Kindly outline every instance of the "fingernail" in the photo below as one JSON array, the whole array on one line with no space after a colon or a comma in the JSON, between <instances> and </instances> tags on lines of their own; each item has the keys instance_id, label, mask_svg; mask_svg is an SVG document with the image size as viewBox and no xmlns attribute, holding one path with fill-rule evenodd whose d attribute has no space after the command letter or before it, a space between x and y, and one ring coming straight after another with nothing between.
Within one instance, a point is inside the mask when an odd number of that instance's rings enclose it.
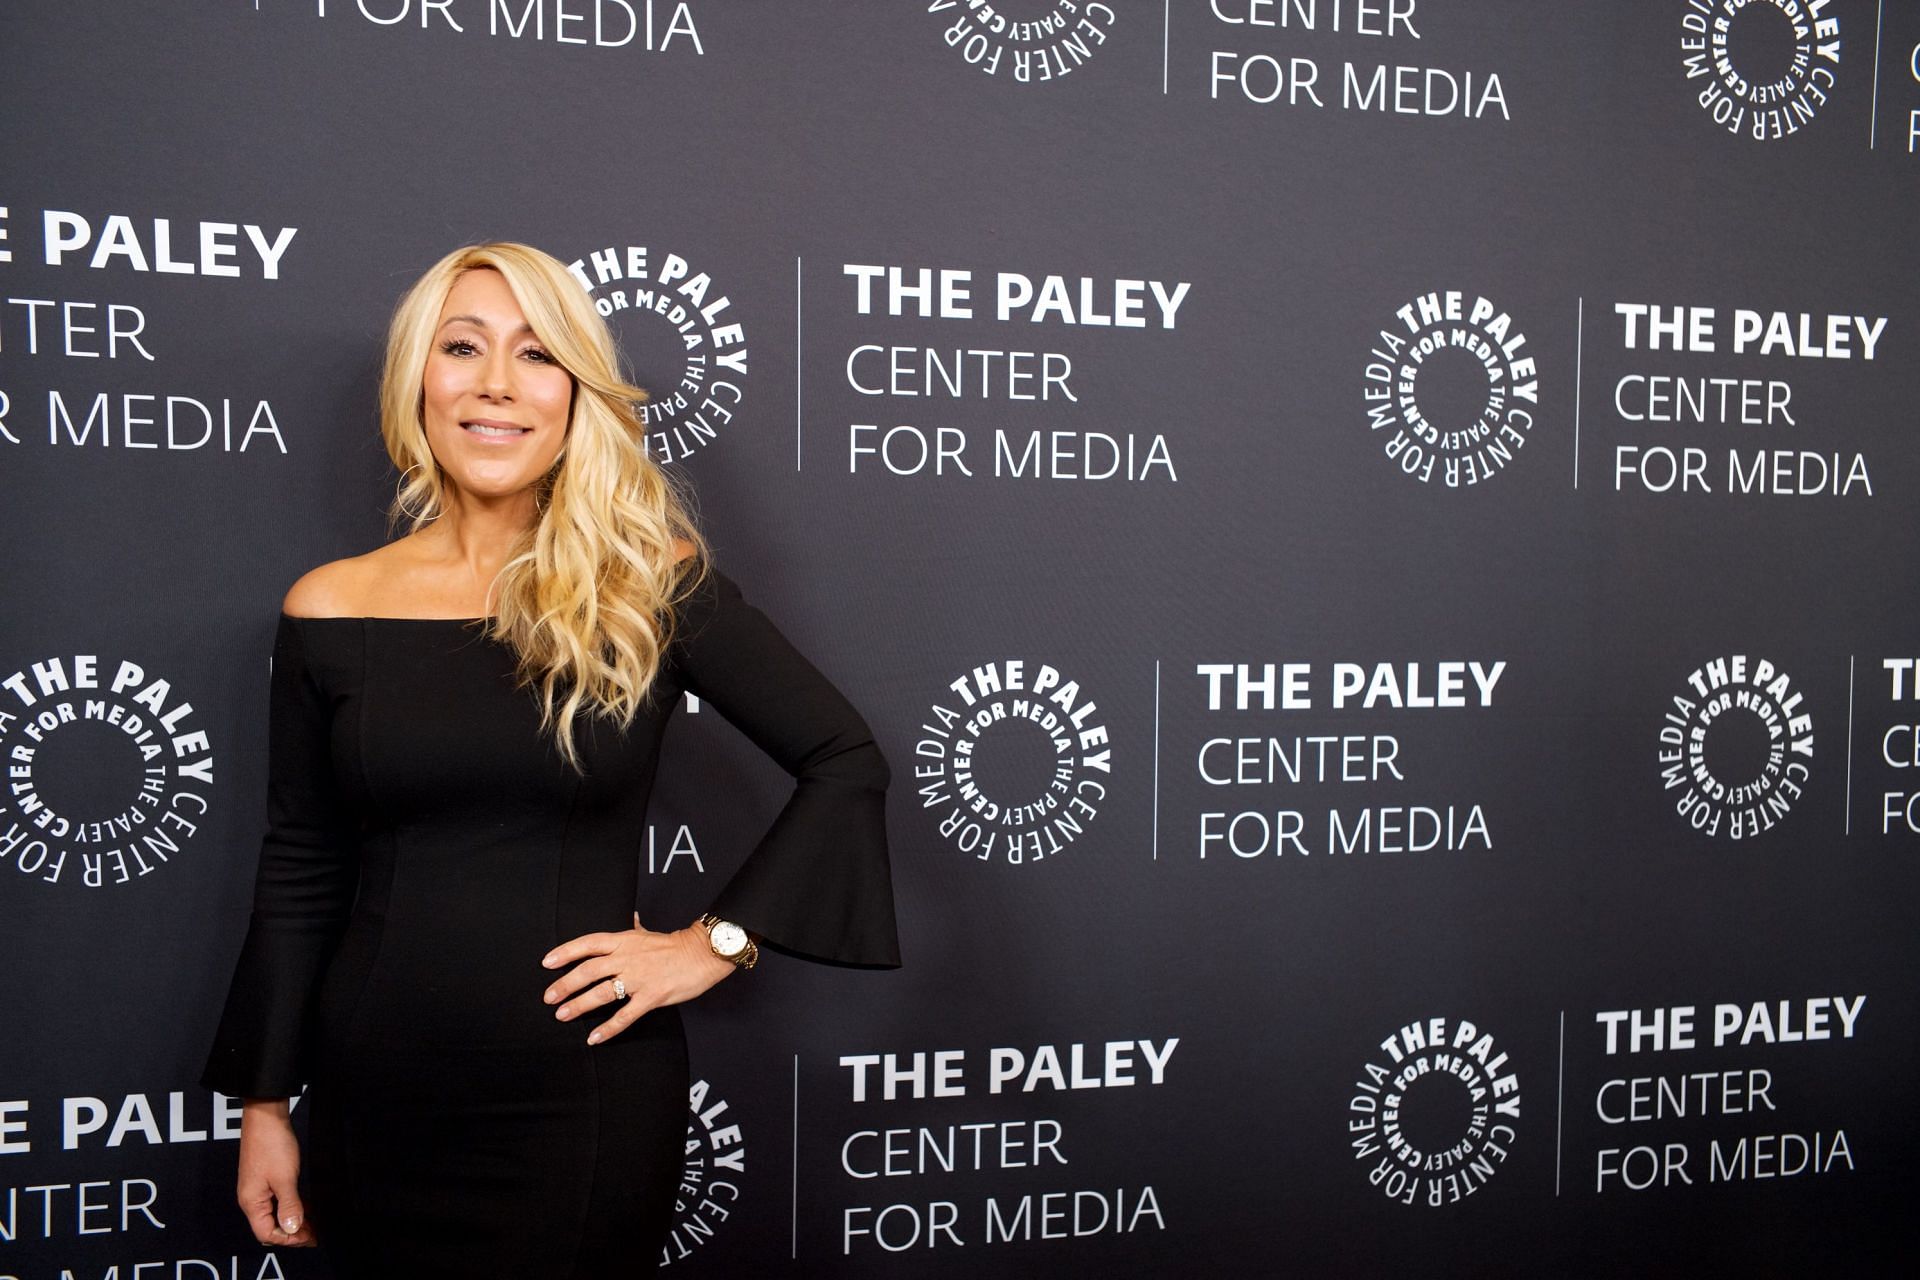
<instances>
[{"instance_id":1,"label":"fingernail","mask_svg":"<svg viewBox=\"0 0 1920 1280\"><path fill-rule=\"evenodd\" d=\"M286 1232L291 1234L297 1230L300 1219L296 1216L289 1216L283 1219L283 1227Z\"/></svg>"},{"instance_id":2,"label":"fingernail","mask_svg":"<svg viewBox=\"0 0 1920 1280\"><path fill-rule=\"evenodd\" d=\"M590 1034L587 1039L589 1044L597 1044L600 1040L600 1034L597 1030Z\"/></svg>"},{"instance_id":3,"label":"fingernail","mask_svg":"<svg viewBox=\"0 0 1920 1280\"><path fill-rule=\"evenodd\" d=\"M542 959L542 967L552 967L554 962L553 957L550 955Z\"/></svg>"},{"instance_id":4,"label":"fingernail","mask_svg":"<svg viewBox=\"0 0 1920 1280\"><path fill-rule=\"evenodd\" d=\"M570 1016L570 1008L563 1006L555 1012L556 1019L564 1019Z\"/></svg>"}]
</instances>

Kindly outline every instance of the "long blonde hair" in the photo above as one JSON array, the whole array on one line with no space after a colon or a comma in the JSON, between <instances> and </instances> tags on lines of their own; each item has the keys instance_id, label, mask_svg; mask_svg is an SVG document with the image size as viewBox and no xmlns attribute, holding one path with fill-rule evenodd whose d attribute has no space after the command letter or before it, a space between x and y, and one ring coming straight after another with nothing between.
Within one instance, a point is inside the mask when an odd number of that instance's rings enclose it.
<instances>
[{"instance_id":1,"label":"long blonde hair","mask_svg":"<svg viewBox=\"0 0 1920 1280\"><path fill-rule=\"evenodd\" d=\"M492 637L509 643L518 655L519 684L540 689L542 731L552 731L560 755L579 773L585 772L573 733L580 710L628 726L648 700L673 634L677 608L709 573L710 548L694 523L692 492L655 462L645 447L645 427L636 409L648 394L627 381L611 332L584 289L556 258L522 243L488 242L456 249L431 267L399 302L391 323L380 390L380 430L389 456L402 475L389 513L390 529L407 520L411 534L445 511L446 481L429 447L423 412L424 370L446 296L460 275L475 268L499 271L545 351L574 378L570 428L555 466L535 485L537 520L513 545L497 577ZM675 562L676 537L695 547L685 564Z\"/></svg>"}]
</instances>

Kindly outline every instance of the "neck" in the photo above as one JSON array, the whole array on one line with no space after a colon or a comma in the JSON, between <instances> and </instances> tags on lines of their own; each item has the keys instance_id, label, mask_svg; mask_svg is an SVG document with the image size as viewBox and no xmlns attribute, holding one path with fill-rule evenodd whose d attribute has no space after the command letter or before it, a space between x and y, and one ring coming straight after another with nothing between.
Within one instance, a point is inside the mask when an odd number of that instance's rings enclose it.
<instances>
[{"instance_id":1,"label":"neck","mask_svg":"<svg viewBox=\"0 0 1920 1280\"><path fill-rule=\"evenodd\" d=\"M443 513L424 531L438 555L463 571L463 576L485 594L489 613L493 606L492 581L506 561L516 540L537 521L538 513L531 487L509 495L483 496L468 494L449 484L445 492Z\"/></svg>"}]
</instances>

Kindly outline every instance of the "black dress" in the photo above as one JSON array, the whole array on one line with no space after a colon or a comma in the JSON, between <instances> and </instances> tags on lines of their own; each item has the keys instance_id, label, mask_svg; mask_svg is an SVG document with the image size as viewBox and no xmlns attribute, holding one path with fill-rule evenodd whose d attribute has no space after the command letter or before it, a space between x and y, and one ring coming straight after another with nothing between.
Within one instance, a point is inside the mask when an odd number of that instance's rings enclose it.
<instances>
[{"instance_id":1,"label":"black dress","mask_svg":"<svg viewBox=\"0 0 1920 1280\"><path fill-rule=\"evenodd\" d=\"M201 1083L231 1097L294 1096L306 1083L302 1196L322 1248L344 1276L574 1278L651 1270L670 1224L688 1120L688 1061L678 1008L654 1009L614 1038L589 1047L585 1034L615 1011L611 1003L561 1022L541 995L559 973L539 964L552 947L584 933L632 928L643 826L663 732L684 690L702 698L798 779L789 801L710 908L801 958L889 967L899 964L883 809L890 771L860 713L717 569L682 610L651 704L627 730L584 715L575 724L588 776L579 778L539 729L536 694L514 688L512 649L483 635L478 620L280 617L271 678L268 813L250 924Z\"/></svg>"}]
</instances>

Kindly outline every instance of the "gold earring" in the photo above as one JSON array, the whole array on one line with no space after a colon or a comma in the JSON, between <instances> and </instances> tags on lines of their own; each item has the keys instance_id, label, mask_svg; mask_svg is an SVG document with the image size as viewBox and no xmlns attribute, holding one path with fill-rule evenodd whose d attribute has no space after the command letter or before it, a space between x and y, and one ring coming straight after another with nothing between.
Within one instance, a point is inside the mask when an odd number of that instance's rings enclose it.
<instances>
[{"instance_id":1,"label":"gold earring","mask_svg":"<svg viewBox=\"0 0 1920 1280\"><path fill-rule=\"evenodd\" d=\"M407 504L406 497L409 486L408 478L414 471L422 469L418 462L412 464L402 473L396 489L395 505L405 517L417 523L423 522L429 518L427 512L431 510L432 500L430 496L426 499L427 506L425 510L417 511Z\"/></svg>"}]
</instances>

